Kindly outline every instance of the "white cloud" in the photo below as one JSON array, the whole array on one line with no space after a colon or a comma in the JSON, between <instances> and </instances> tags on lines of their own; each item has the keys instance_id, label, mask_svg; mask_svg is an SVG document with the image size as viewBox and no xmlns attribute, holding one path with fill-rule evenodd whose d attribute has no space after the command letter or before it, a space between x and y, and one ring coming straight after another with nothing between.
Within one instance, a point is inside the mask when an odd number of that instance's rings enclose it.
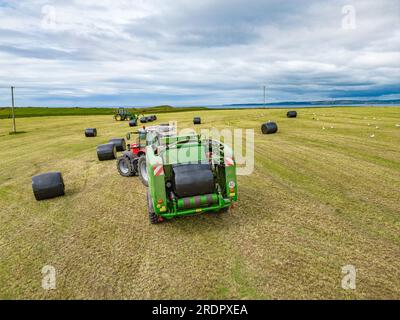
<instances>
[{"instance_id":1,"label":"white cloud","mask_svg":"<svg viewBox=\"0 0 400 320\"><path fill-rule=\"evenodd\" d=\"M399 27L399 2L395 0L375 1L351 1L356 10L356 30L345 30L341 28L343 1L286 1L239 0L197 1L126 0L80 1L0 1L0 88L14 85L20 88L19 105L55 104L106 105L110 104L150 105L160 103L181 104L210 104L244 102L258 102L262 99L260 87L266 82L269 86L269 98L278 101L352 96L365 97L396 96L400 78L399 69L400 34ZM0 104L8 104L9 98L0 92ZM49 5L54 11L42 9Z\"/></svg>"}]
</instances>

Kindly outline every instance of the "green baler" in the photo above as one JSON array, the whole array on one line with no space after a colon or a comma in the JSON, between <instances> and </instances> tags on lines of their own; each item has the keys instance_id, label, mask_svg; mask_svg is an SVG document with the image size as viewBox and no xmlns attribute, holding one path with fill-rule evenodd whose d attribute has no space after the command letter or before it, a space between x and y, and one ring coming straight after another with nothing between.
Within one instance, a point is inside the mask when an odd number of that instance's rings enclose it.
<instances>
[{"instance_id":1,"label":"green baler","mask_svg":"<svg viewBox=\"0 0 400 320\"><path fill-rule=\"evenodd\" d=\"M237 200L237 190L236 167L232 149L227 145L215 140L203 139L196 135L187 136L171 136L158 139L158 144L149 144L146 148L146 170L148 185L147 195L149 216L151 223L157 223L165 219L170 219L178 216L191 215L206 212L214 212L227 211Z\"/></svg>"}]
</instances>

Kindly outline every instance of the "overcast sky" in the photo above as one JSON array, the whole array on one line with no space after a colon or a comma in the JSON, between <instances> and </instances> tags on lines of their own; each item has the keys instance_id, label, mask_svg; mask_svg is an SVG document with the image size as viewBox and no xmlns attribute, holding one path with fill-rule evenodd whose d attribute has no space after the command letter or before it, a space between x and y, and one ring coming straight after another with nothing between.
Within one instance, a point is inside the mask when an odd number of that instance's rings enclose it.
<instances>
[{"instance_id":1,"label":"overcast sky","mask_svg":"<svg viewBox=\"0 0 400 320\"><path fill-rule=\"evenodd\" d=\"M250 103L263 101L262 86L267 84L267 98L268 102L328 99L383 99L400 98L400 0L325 1L299 0L294 1L240 0L83 0L58 1L24 0L0 1L0 105L10 105L9 85L16 86L16 103L20 106L36 105L55 106L101 106L120 105L141 106L162 104L181 105L210 105L226 103Z\"/></svg>"}]
</instances>

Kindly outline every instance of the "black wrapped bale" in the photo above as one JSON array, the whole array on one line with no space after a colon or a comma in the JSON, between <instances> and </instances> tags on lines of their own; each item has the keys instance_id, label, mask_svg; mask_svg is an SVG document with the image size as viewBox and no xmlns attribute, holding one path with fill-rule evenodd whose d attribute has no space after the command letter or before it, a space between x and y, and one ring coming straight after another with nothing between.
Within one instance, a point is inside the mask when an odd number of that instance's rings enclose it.
<instances>
[{"instance_id":1,"label":"black wrapped bale","mask_svg":"<svg viewBox=\"0 0 400 320\"><path fill-rule=\"evenodd\" d=\"M114 138L109 140L109 143L111 143L115 144L116 148L116 151L125 151L126 149L126 142L124 138Z\"/></svg>"},{"instance_id":2,"label":"black wrapped bale","mask_svg":"<svg viewBox=\"0 0 400 320\"><path fill-rule=\"evenodd\" d=\"M268 122L263 124L262 123L261 130L263 134L272 134L277 132L278 130L277 124L274 122Z\"/></svg>"},{"instance_id":3,"label":"black wrapped bale","mask_svg":"<svg viewBox=\"0 0 400 320\"><path fill-rule=\"evenodd\" d=\"M287 113L287 117L290 118L296 118L297 116L297 111L288 111Z\"/></svg>"},{"instance_id":4,"label":"black wrapped bale","mask_svg":"<svg viewBox=\"0 0 400 320\"><path fill-rule=\"evenodd\" d=\"M209 194L215 192L215 188L214 177L209 164L186 164L184 165L175 165L173 168L173 185L175 193L179 197L189 197L197 195Z\"/></svg>"},{"instance_id":5,"label":"black wrapped bale","mask_svg":"<svg viewBox=\"0 0 400 320\"><path fill-rule=\"evenodd\" d=\"M133 119L129 121L129 125L130 127L137 126L137 119Z\"/></svg>"},{"instance_id":6,"label":"black wrapped bale","mask_svg":"<svg viewBox=\"0 0 400 320\"><path fill-rule=\"evenodd\" d=\"M65 187L61 172L50 172L38 175L32 177L32 187L34 195L36 200L42 200L56 197L61 196L65 194Z\"/></svg>"},{"instance_id":7,"label":"black wrapped bale","mask_svg":"<svg viewBox=\"0 0 400 320\"><path fill-rule=\"evenodd\" d=\"M193 123L196 124L194 125L201 124L201 118L199 117L194 117L193 119Z\"/></svg>"},{"instance_id":8,"label":"black wrapped bale","mask_svg":"<svg viewBox=\"0 0 400 320\"><path fill-rule=\"evenodd\" d=\"M98 158L100 161L111 160L116 159L117 153L116 149L116 145L113 143L106 143L108 144L104 144L97 146L97 154Z\"/></svg>"},{"instance_id":9,"label":"black wrapped bale","mask_svg":"<svg viewBox=\"0 0 400 320\"><path fill-rule=\"evenodd\" d=\"M85 136L88 137L96 137L97 135L97 129L95 128L89 128L85 129Z\"/></svg>"}]
</instances>

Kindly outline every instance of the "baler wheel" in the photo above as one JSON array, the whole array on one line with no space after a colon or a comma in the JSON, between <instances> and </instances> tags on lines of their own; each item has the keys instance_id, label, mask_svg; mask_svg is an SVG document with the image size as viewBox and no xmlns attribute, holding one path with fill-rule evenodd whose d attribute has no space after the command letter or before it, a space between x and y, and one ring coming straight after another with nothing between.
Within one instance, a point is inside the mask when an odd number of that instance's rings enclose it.
<instances>
[{"instance_id":1,"label":"baler wheel","mask_svg":"<svg viewBox=\"0 0 400 320\"><path fill-rule=\"evenodd\" d=\"M142 183L147 187L149 186L148 183L148 175L146 165L146 156L144 155L145 156L141 156L138 161L138 169L139 177Z\"/></svg>"},{"instance_id":2,"label":"baler wheel","mask_svg":"<svg viewBox=\"0 0 400 320\"><path fill-rule=\"evenodd\" d=\"M147 197L148 207L148 211L149 219L151 224L155 224L159 223L159 219L155 212L151 198L150 193L148 188L146 192Z\"/></svg>"}]
</instances>

